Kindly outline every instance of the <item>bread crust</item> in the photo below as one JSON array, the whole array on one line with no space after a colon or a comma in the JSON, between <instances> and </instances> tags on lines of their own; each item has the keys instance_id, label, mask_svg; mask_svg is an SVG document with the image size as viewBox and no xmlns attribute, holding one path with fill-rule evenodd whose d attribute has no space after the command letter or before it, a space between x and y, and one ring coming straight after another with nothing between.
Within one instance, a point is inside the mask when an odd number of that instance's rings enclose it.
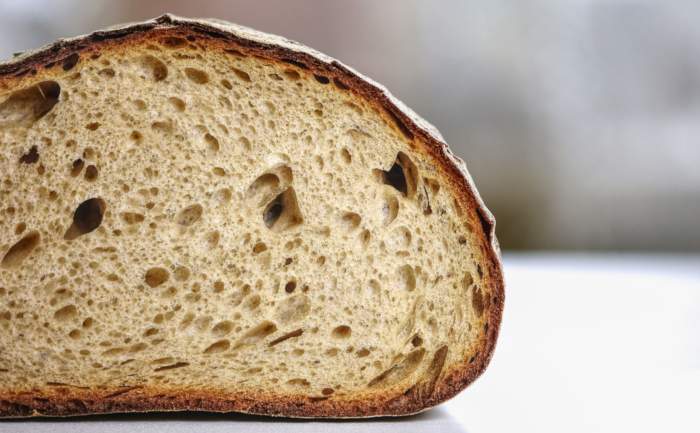
<instances>
[{"instance_id":1,"label":"bread crust","mask_svg":"<svg viewBox=\"0 0 700 433\"><path fill-rule=\"evenodd\" d=\"M464 213L465 223L471 225L479 238L483 261L485 279L490 297L487 303L484 336L476 355L448 367L431 384L422 383L403 391L395 389L366 398L337 398L315 399L305 395L281 395L252 392L232 394L213 390L163 389L152 387L119 387L88 389L66 386L47 387L26 392L16 392L0 389L0 417L65 416L123 412L170 411L188 410L222 412L231 411L272 416L345 418L354 417L397 416L418 413L453 397L482 374L492 357L498 335L504 304L504 283L500 252L495 233L495 220L479 195L463 160L454 156L437 130L394 97L383 87L336 60L292 41L221 21L187 19L167 14L149 21L123 25L75 38L58 41L39 50L20 55L8 62L0 64L0 94L38 76L50 75L53 68L60 68L77 56L83 59L109 47L125 49L154 37L193 37L213 48L233 49L268 60L289 63L334 80L337 86L381 107L389 120L422 151L430 155L450 183L450 190Z\"/></svg>"}]
</instances>

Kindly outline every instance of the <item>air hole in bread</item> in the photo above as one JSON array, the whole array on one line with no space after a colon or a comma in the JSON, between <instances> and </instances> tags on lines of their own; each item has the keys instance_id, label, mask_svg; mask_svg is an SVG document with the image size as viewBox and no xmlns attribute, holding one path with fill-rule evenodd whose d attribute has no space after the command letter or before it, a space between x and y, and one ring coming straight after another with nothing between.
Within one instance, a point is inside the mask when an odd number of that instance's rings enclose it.
<instances>
[{"instance_id":1,"label":"air hole in bread","mask_svg":"<svg viewBox=\"0 0 700 433\"><path fill-rule=\"evenodd\" d=\"M382 222L384 226L387 226L393 222L397 218L399 210L399 202L397 198L393 194L385 193L383 196L381 211L382 215Z\"/></svg>"},{"instance_id":2,"label":"air hole in bread","mask_svg":"<svg viewBox=\"0 0 700 433\"><path fill-rule=\"evenodd\" d=\"M173 133L173 126L171 120L158 120L160 121L155 121L151 123L151 129L156 132L165 135Z\"/></svg>"},{"instance_id":3,"label":"air hole in bread","mask_svg":"<svg viewBox=\"0 0 700 433\"><path fill-rule=\"evenodd\" d=\"M147 106L146 102L141 99L135 99L137 100L133 100L132 102L135 108L140 111L145 111L147 107Z\"/></svg>"},{"instance_id":4,"label":"air hole in bread","mask_svg":"<svg viewBox=\"0 0 700 433\"><path fill-rule=\"evenodd\" d=\"M195 317L194 313L189 312L187 313L186 313L178 326L178 330L183 330L189 327L192 323Z\"/></svg>"},{"instance_id":5,"label":"air hole in bread","mask_svg":"<svg viewBox=\"0 0 700 433\"><path fill-rule=\"evenodd\" d=\"M188 280L191 274L191 272L188 267L182 266L177 266L174 271L174 277L176 281L180 281L180 282Z\"/></svg>"},{"instance_id":6,"label":"air hole in bread","mask_svg":"<svg viewBox=\"0 0 700 433\"><path fill-rule=\"evenodd\" d=\"M415 347L418 347L422 345L423 344L423 340L419 335L415 335L411 340L411 344Z\"/></svg>"},{"instance_id":7,"label":"air hole in bread","mask_svg":"<svg viewBox=\"0 0 700 433\"><path fill-rule=\"evenodd\" d=\"M350 164L352 161L352 157L348 149L344 147L343 147L340 152L341 159L347 164Z\"/></svg>"},{"instance_id":8,"label":"air hole in bread","mask_svg":"<svg viewBox=\"0 0 700 433\"><path fill-rule=\"evenodd\" d=\"M146 330L143 334L144 337L151 337L159 333L160 332L159 328L155 327L151 327L147 329Z\"/></svg>"},{"instance_id":9,"label":"air hole in bread","mask_svg":"<svg viewBox=\"0 0 700 433\"><path fill-rule=\"evenodd\" d=\"M19 235L25 231L26 227L26 223L22 222L20 223L18 223L15 227L15 234L18 235Z\"/></svg>"},{"instance_id":10,"label":"air hole in bread","mask_svg":"<svg viewBox=\"0 0 700 433\"><path fill-rule=\"evenodd\" d=\"M149 78L157 82L163 80L167 77L168 73L168 69L164 62L157 58L151 55L144 55L139 60L139 65L141 68L144 78Z\"/></svg>"},{"instance_id":11,"label":"air hole in bread","mask_svg":"<svg viewBox=\"0 0 700 433\"><path fill-rule=\"evenodd\" d=\"M287 381L287 384L294 386L303 387L309 387L311 383L307 380L302 378L294 378Z\"/></svg>"},{"instance_id":12,"label":"air hole in bread","mask_svg":"<svg viewBox=\"0 0 700 433\"><path fill-rule=\"evenodd\" d=\"M406 356L402 358L388 369L377 376L368 383L368 387L374 387L380 385L387 385L398 382L406 378L417 369L425 354L425 348L420 348L411 352Z\"/></svg>"},{"instance_id":13,"label":"air hole in bread","mask_svg":"<svg viewBox=\"0 0 700 433\"><path fill-rule=\"evenodd\" d=\"M91 182L95 181L97 178L99 173L97 167L94 165L88 165L85 170L84 177L86 181Z\"/></svg>"},{"instance_id":14,"label":"air hole in bread","mask_svg":"<svg viewBox=\"0 0 700 433\"><path fill-rule=\"evenodd\" d=\"M157 365L170 364L175 362L175 358L168 356L166 357L158 358L151 361L150 364L155 365Z\"/></svg>"},{"instance_id":15,"label":"air hole in bread","mask_svg":"<svg viewBox=\"0 0 700 433\"><path fill-rule=\"evenodd\" d=\"M368 246L371 240L371 233L367 228L360 233L360 240L362 245L366 247L367 246Z\"/></svg>"},{"instance_id":16,"label":"air hole in bread","mask_svg":"<svg viewBox=\"0 0 700 433\"><path fill-rule=\"evenodd\" d=\"M94 323L94 319L91 318L91 317L87 317L89 318L84 319L81 325L83 329L88 329L92 327Z\"/></svg>"},{"instance_id":17,"label":"air hole in bread","mask_svg":"<svg viewBox=\"0 0 700 433\"><path fill-rule=\"evenodd\" d=\"M177 362L175 363L155 368L153 371L158 372L166 370L170 370L189 366L190 364L187 362Z\"/></svg>"},{"instance_id":18,"label":"air hole in bread","mask_svg":"<svg viewBox=\"0 0 700 433\"><path fill-rule=\"evenodd\" d=\"M236 68L232 68L232 70L238 79L239 79L245 82L251 82L251 80L250 75L246 72L240 69Z\"/></svg>"},{"instance_id":19,"label":"air hole in bread","mask_svg":"<svg viewBox=\"0 0 700 433\"><path fill-rule=\"evenodd\" d=\"M265 208L262 215L265 226L273 231L278 232L290 229L303 223L303 217L300 210L294 189L290 187L272 200Z\"/></svg>"},{"instance_id":20,"label":"air hole in bread","mask_svg":"<svg viewBox=\"0 0 700 433\"><path fill-rule=\"evenodd\" d=\"M271 341L268 345L269 347L273 347L287 340L301 336L303 333L303 329L300 328L293 331L287 333Z\"/></svg>"},{"instance_id":21,"label":"air hole in bread","mask_svg":"<svg viewBox=\"0 0 700 433\"><path fill-rule=\"evenodd\" d=\"M427 185L430 190L431 194L434 196L438 194L440 190L440 185L438 181L434 179L425 177L423 179L424 184Z\"/></svg>"},{"instance_id":22,"label":"air hole in bread","mask_svg":"<svg viewBox=\"0 0 700 433\"><path fill-rule=\"evenodd\" d=\"M96 122L90 122L92 123L88 123L85 127L87 129L93 131L97 130L100 126L100 123Z\"/></svg>"},{"instance_id":23,"label":"air hole in bread","mask_svg":"<svg viewBox=\"0 0 700 433\"><path fill-rule=\"evenodd\" d=\"M68 71L71 69L78 63L79 59L79 54L77 53L73 53L68 56L62 61L62 68L64 71Z\"/></svg>"},{"instance_id":24,"label":"air hole in bread","mask_svg":"<svg viewBox=\"0 0 700 433\"><path fill-rule=\"evenodd\" d=\"M335 338L342 339L348 338L351 336L352 332L351 327L346 325L341 325L334 328L331 333L331 336Z\"/></svg>"},{"instance_id":25,"label":"air hole in bread","mask_svg":"<svg viewBox=\"0 0 700 433\"><path fill-rule=\"evenodd\" d=\"M54 318L59 321L67 321L77 317L78 314L76 306L71 304L72 305L67 305L61 308L54 312Z\"/></svg>"},{"instance_id":26,"label":"air hole in bread","mask_svg":"<svg viewBox=\"0 0 700 433\"><path fill-rule=\"evenodd\" d=\"M282 165L258 177L249 187L246 192L246 198L255 202L259 207L267 202L287 184L291 182L292 176L291 170L287 165Z\"/></svg>"},{"instance_id":27,"label":"air hole in bread","mask_svg":"<svg viewBox=\"0 0 700 433\"><path fill-rule=\"evenodd\" d=\"M228 340L220 340L208 346L204 351L204 354L214 354L221 353L229 349L230 347L230 341Z\"/></svg>"},{"instance_id":28,"label":"air hole in bread","mask_svg":"<svg viewBox=\"0 0 700 433\"><path fill-rule=\"evenodd\" d=\"M302 69L309 69L307 65L304 63L300 61L293 59L279 59L284 62L298 67Z\"/></svg>"},{"instance_id":29,"label":"air hole in bread","mask_svg":"<svg viewBox=\"0 0 700 433\"><path fill-rule=\"evenodd\" d=\"M406 250L410 247L412 240L412 235L408 228L404 226L400 226L393 230L390 237L387 241L389 245L393 248L397 250Z\"/></svg>"},{"instance_id":30,"label":"air hole in bread","mask_svg":"<svg viewBox=\"0 0 700 433\"><path fill-rule=\"evenodd\" d=\"M414 269L409 265L402 265L398 270L398 277L400 288L404 290L411 291L415 290L416 286L416 281Z\"/></svg>"},{"instance_id":31,"label":"air hole in bread","mask_svg":"<svg viewBox=\"0 0 700 433\"><path fill-rule=\"evenodd\" d=\"M207 148L210 153L215 153L219 152L220 149L220 145L218 139L209 133L204 134L204 139L207 145Z\"/></svg>"},{"instance_id":32,"label":"air hole in bread","mask_svg":"<svg viewBox=\"0 0 700 433\"><path fill-rule=\"evenodd\" d=\"M484 312L485 308L485 299L481 291L478 286L472 286L472 296L471 301L472 307L474 311L477 316L482 316Z\"/></svg>"},{"instance_id":33,"label":"air hole in bread","mask_svg":"<svg viewBox=\"0 0 700 433\"><path fill-rule=\"evenodd\" d=\"M300 79L300 75L297 71L290 69L288 69L283 72L283 73L287 79L294 81L298 80Z\"/></svg>"},{"instance_id":34,"label":"air hole in bread","mask_svg":"<svg viewBox=\"0 0 700 433\"><path fill-rule=\"evenodd\" d=\"M233 87L230 81L225 79L222 79L221 81L221 85L225 88L229 90L232 90Z\"/></svg>"},{"instance_id":35,"label":"air hole in bread","mask_svg":"<svg viewBox=\"0 0 700 433\"><path fill-rule=\"evenodd\" d=\"M94 149L91 147L86 147L83 151L83 158L86 159L93 159L96 157L96 153Z\"/></svg>"},{"instance_id":36,"label":"air hole in bread","mask_svg":"<svg viewBox=\"0 0 700 433\"><path fill-rule=\"evenodd\" d=\"M361 223L362 219L360 215L354 212L346 212L341 215L340 221L345 230L350 231L358 228Z\"/></svg>"},{"instance_id":37,"label":"air hole in bread","mask_svg":"<svg viewBox=\"0 0 700 433\"><path fill-rule=\"evenodd\" d=\"M411 130L407 126L401 118L392 110L386 110L386 112L404 137L409 140L413 140L414 136Z\"/></svg>"},{"instance_id":38,"label":"air hole in bread","mask_svg":"<svg viewBox=\"0 0 700 433\"><path fill-rule=\"evenodd\" d=\"M232 193L231 189L227 188L222 188L217 191L215 195L216 200L221 204L225 204L231 201L232 197Z\"/></svg>"},{"instance_id":39,"label":"air hole in bread","mask_svg":"<svg viewBox=\"0 0 700 433\"><path fill-rule=\"evenodd\" d=\"M163 284L168 280L170 275L168 271L164 268L160 267L152 267L147 270L144 277L144 280L149 287L154 288L159 286Z\"/></svg>"},{"instance_id":40,"label":"air hole in bread","mask_svg":"<svg viewBox=\"0 0 700 433\"><path fill-rule=\"evenodd\" d=\"M144 350L149 346L145 343L142 342L134 344L128 349L129 354L130 353L136 353Z\"/></svg>"},{"instance_id":41,"label":"air hole in bread","mask_svg":"<svg viewBox=\"0 0 700 433\"><path fill-rule=\"evenodd\" d=\"M253 250L253 254L256 255L261 253L267 250L267 245L263 242L257 242L254 246L252 252Z\"/></svg>"},{"instance_id":42,"label":"air hole in bread","mask_svg":"<svg viewBox=\"0 0 700 433\"><path fill-rule=\"evenodd\" d=\"M336 87L342 90L348 90L350 87L341 80L337 78L333 78L333 82Z\"/></svg>"},{"instance_id":43,"label":"air hole in bread","mask_svg":"<svg viewBox=\"0 0 700 433\"><path fill-rule=\"evenodd\" d=\"M371 352L368 348L363 348L356 352L356 356L359 358L363 358L369 356Z\"/></svg>"},{"instance_id":44,"label":"air hole in bread","mask_svg":"<svg viewBox=\"0 0 700 433\"><path fill-rule=\"evenodd\" d=\"M425 383L423 392L428 395L432 394L438 381L439 377L442 372L447 357L448 349L448 345L443 345L435 352L425 374L428 378L426 383Z\"/></svg>"},{"instance_id":45,"label":"air hole in bread","mask_svg":"<svg viewBox=\"0 0 700 433\"><path fill-rule=\"evenodd\" d=\"M185 68L185 74L188 79L193 82L197 84L205 84L209 82L209 77L206 72L199 69L191 68Z\"/></svg>"},{"instance_id":46,"label":"air hole in bread","mask_svg":"<svg viewBox=\"0 0 700 433\"><path fill-rule=\"evenodd\" d=\"M466 272L462 280L462 285L465 290L467 290L473 285L474 281L473 275L469 272Z\"/></svg>"},{"instance_id":47,"label":"air hole in bread","mask_svg":"<svg viewBox=\"0 0 700 433\"><path fill-rule=\"evenodd\" d=\"M406 154L402 152L398 152L395 162L388 171L375 169L373 172L378 179L383 183L390 186L399 191L406 197L411 198L415 195L417 186L418 178L417 168Z\"/></svg>"},{"instance_id":48,"label":"air hole in bread","mask_svg":"<svg viewBox=\"0 0 700 433\"><path fill-rule=\"evenodd\" d=\"M212 329L212 334L217 337L221 337L225 336L231 332L234 326L233 322L229 321L223 321L216 324Z\"/></svg>"},{"instance_id":49,"label":"air hole in bread","mask_svg":"<svg viewBox=\"0 0 700 433\"><path fill-rule=\"evenodd\" d=\"M246 150L251 150L252 147L251 144L250 140L246 137L245 138L244 136L239 138L239 142L243 147Z\"/></svg>"},{"instance_id":50,"label":"air hole in bread","mask_svg":"<svg viewBox=\"0 0 700 433\"><path fill-rule=\"evenodd\" d=\"M73 215L73 222L64 235L64 240L73 240L83 235L90 233L95 230L101 225L106 208L106 204L104 200L100 198L91 198L81 203L76 209Z\"/></svg>"},{"instance_id":51,"label":"air hole in bread","mask_svg":"<svg viewBox=\"0 0 700 433\"><path fill-rule=\"evenodd\" d=\"M13 245L10 248L3 257L1 264L3 268L14 268L19 266L32 252L40 243L40 235L38 231L32 231L23 237Z\"/></svg>"},{"instance_id":52,"label":"air hole in bread","mask_svg":"<svg viewBox=\"0 0 700 433\"><path fill-rule=\"evenodd\" d=\"M19 162L25 164L33 164L37 162L38 162L39 158L38 148L36 145L32 145L28 152L20 156Z\"/></svg>"},{"instance_id":53,"label":"air hole in bread","mask_svg":"<svg viewBox=\"0 0 700 433\"><path fill-rule=\"evenodd\" d=\"M77 158L79 159L74 160L71 166L70 176L73 177L77 177L81 173L83 168L85 164L83 160L84 159Z\"/></svg>"},{"instance_id":54,"label":"air hole in bread","mask_svg":"<svg viewBox=\"0 0 700 433\"><path fill-rule=\"evenodd\" d=\"M228 48L230 49L226 49L225 52L239 58L243 58L248 57L240 51L239 50Z\"/></svg>"},{"instance_id":55,"label":"air hole in bread","mask_svg":"<svg viewBox=\"0 0 700 433\"><path fill-rule=\"evenodd\" d=\"M113 78L116 74L114 69L112 68L103 68L97 73L101 76L108 78Z\"/></svg>"},{"instance_id":56,"label":"air hole in bread","mask_svg":"<svg viewBox=\"0 0 700 433\"><path fill-rule=\"evenodd\" d=\"M220 240L221 234L217 231L211 231L206 234L205 239L206 243L209 248L214 248L218 246Z\"/></svg>"},{"instance_id":57,"label":"air hole in bread","mask_svg":"<svg viewBox=\"0 0 700 433\"><path fill-rule=\"evenodd\" d=\"M177 97L169 97L168 100L171 105L176 111L181 112L185 111L186 107L186 103L181 99Z\"/></svg>"},{"instance_id":58,"label":"air hole in bread","mask_svg":"<svg viewBox=\"0 0 700 433\"><path fill-rule=\"evenodd\" d=\"M133 130L130 135L130 139L137 145L141 143L143 136L140 131Z\"/></svg>"},{"instance_id":59,"label":"air hole in bread","mask_svg":"<svg viewBox=\"0 0 700 433\"><path fill-rule=\"evenodd\" d=\"M288 281L285 285L285 292L290 294L294 292L297 286L297 285L296 281L292 280L290 281Z\"/></svg>"},{"instance_id":60,"label":"air hole in bread","mask_svg":"<svg viewBox=\"0 0 700 433\"><path fill-rule=\"evenodd\" d=\"M176 224L187 227L192 225L200 219L203 213L203 207L198 204L194 204L185 208L179 212L176 218Z\"/></svg>"},{"instance_id":61,"label":"air hole in bread","mask_svg":"<svg viewBox=\"0 0 700 433\"><path fill-rule=\"evenodd\" d=\"M145 217L143 214L132 212L124 212L120 214L120 215L122 219L125 223L129 225L136 224L140 223L144 221Z\"/></svg>"},{"instance_id":62,"label":"air hole in bread","mask_svg":"<svg viewBox=\"0 0 700 433\"><path fill-rule=\"evenodd\" d=\"M254 345L260 343L263 339L277 331L277 326L273 322L265 321L247 331L239 341L235 344L234 349L238 349L247 346Z\"/></svg>"},{"instance_id":63,"label":"air hole in bread","mask_svg":"<svg viewBox=\"0 0 700 433\"><path fill-rule=\"evenodd\" d=\"M29 126L50 112L58 102L61 91L60 85L54 81L44 81L30 87L14 92L5 101L0 104L0 128L19 126Z\"/></svg>"},{"instance_id":64,"label":"air hole in bread","mask_svg":"<svg viewBox=\"0 0 700 433\"><path fill-rule=\"evenodd\" d=\"M327 85L330 81L328 77L320 75L314 74L314 78L320 83L325 85L326 83Z\"/></svg>"},{"instance_id":65,"label":"air hole in bread","mask_svg":"<svg viewBox=\"0 0 700 433\"><path fill-rule=\"evenodd\" d=\"M218 280L214 282L213 289L214 293L220 293L224 291L225 287L224 283L220 280Z\"/></svg>"},{"instance_id":66,"label":"air hole in bread","mask_svg":"<svg viewBox=\"0 0 700 433\"><path fill-rule=\"evenodd\" d=\"M101 355L105 357L115 357L120 355L125 352L125 349L121 347L115 347L117 348L112 348L104 351Z\"/></svg>"}]
</instances>

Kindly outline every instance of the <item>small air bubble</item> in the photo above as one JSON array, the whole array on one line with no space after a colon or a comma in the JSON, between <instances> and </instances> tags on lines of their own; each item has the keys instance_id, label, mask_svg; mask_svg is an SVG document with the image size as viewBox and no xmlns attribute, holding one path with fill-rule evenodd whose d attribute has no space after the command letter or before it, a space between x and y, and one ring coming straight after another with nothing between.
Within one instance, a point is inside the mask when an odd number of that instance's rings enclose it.
<instances>
[{"instance_id":1,"label":"small air bubble","mask_svg":"<svg viewBox=\"0 0 700 433\"><path fill-rule=\"evenodd\" d=\"M165 268L159 267L154 267L147 270L144 279L146 283L149 287L154 288L159 286L166 282L169 278L169 272Z\"/></svg>"},{"instance_id":2,"label":"small air bubble","mask_svg":"<svg viewBox=\"0 0 700 433\"><path fill-rule=\"evenodd\" d=\"M349 338L351 335L352 331L350 327L346 325L342 325L335 328L334 328L332 332L332 336L335 338Z\"/></svg>"},{"instance_id":3,"label":"small air bubble","mask_svg":"<svg viewBox=\"0 0 700 433\"><path fill-rule=\"evenodd\" d=\"M86 181L92 182L96 180L98 176L98 170L96 166L94 165L90 165L85 169L85 173L84 176Z\"/></svg>"},{"instance_id":4,"label":"small air bubble","mask_svg":"<svg viewBox=\"0 0 700 433\"><path fill-rule=\"evenodd\" d=\"M209 79L208 74L201 70L193 68L185 68L185 74L188 79L197 84L204 84L208 83Z\"/></svg>"},{"instance_id":5,"label":"small air bubble","mask_svg":"<svg viewBox=\"0 0 700 433\"><path fill-rule=\"evenodd\" d=\"M241 80L245 82L251 82L250 75L246 72L242 70L236 68L232 68L233 71L236 76Z\"/></svg>"},{"instance_id":6,"label":"small air bubble","mask_svg":"<svg viewBox=\"0 0 700 433\"><path fill-rule=\"evenodd\" d=\"M177 97L170 97L168 100L173 108L177 111L181 112L185 111L186 105L186 103L181 99Z\"/></svg>"}]
</instances>

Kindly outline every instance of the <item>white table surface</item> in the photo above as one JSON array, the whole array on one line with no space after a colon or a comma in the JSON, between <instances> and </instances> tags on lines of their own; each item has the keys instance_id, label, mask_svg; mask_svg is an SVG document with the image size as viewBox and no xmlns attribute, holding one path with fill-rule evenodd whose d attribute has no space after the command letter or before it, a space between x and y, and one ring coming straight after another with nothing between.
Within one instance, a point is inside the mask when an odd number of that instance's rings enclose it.
<instances>
[{"instance_id":1,"label":"white table surface","mask_svg":"<svg viewBox=\"0 0 700 433\"><path fill-rule=\"evenodd\" d=\"M98 416L64 420L1 421L0 432L213 432L274 432L297 431L322 432L535 432L700 432L700 255L530 254L506 254L506 305L501 334L493 361L484 375L460 395L431 411L410 418L327 422L280 420L232 414L149 414Z\"/></svg>"}]
</instances>

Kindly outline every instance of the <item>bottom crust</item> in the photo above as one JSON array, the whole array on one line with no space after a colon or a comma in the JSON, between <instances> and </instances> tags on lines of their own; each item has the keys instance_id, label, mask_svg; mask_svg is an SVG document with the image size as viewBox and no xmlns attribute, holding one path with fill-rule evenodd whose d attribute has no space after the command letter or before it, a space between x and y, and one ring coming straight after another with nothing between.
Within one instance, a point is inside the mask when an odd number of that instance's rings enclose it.
<instances>
[{"instance_id":1,"label":"bottom crust","mask_svg":"<svg viewBox=\"0 0 700 433\"><path fill-rule=\"evenodd\" d=\"M129 386L97 390L57 386L14 393L0 393L0 418L20 418L49 416L58 417L116 413L167 411L235 412L268 416L308 418L336 418L398 416L416 414L451 398L473 381L489 362L491 350L482 350L483 355L443 376L431 389L420 383L402 392L396 391L390 394L378 394L364 399L322 398L311 398L305 395L290 395L280 396L250 392L233 394L224 392L201 390L169 390Z\"/></svg>"}]
</instances>

